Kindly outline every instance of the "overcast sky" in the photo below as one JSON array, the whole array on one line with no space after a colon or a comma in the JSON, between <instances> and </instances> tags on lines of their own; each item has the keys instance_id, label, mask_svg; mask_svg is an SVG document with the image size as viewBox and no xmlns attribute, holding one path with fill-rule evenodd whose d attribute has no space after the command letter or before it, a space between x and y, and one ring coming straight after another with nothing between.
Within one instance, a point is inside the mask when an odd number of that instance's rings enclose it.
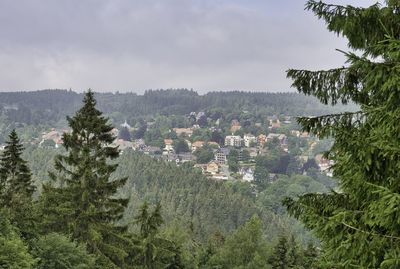
<instances>
[{"instance_id":1,"label":"overcast sky","mask_svg":"<svg viewBox=\"0 0 400 269\"><path fill-rule=\"evenodd\" d=\"M168 88L192 88L200 92L216 90L289 91L291 82L285 78L285 71L289 68L315 69L330 68L343 65L344 58L335 48L346 49L346 42L326 30L323 22L304 10L304 0L105 0L0 0L0 91L51 89L70 89L80 91L91 88L97 91L127 91L142 92L147 89ZM363 0L332 0L331 3L367 6L377 1Z\"/></svg>"}]
</instances>

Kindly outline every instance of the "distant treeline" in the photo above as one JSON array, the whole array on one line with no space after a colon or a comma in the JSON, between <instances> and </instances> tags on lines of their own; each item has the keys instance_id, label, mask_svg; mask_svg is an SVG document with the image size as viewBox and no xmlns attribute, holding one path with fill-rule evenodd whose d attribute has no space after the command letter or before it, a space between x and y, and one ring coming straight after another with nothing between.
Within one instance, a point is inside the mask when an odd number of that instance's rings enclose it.
<instances>
[{"instance_id":1,"label":"distant treeline","mask_svg":"<svg viewBox=\"0 0 400 269\"><path fill-rule=\"evenodd\" d=\"M211 92L201 96L193 90L180 89L176 90L148 90L142 96L135 93L96 93L99 109L116 121L154 115L183 115L195 111L213 111L217 110L226 111L248 111L252 113L280 114L296 116L301 115L317 115L333 111L332 107L321 105L315 98L293 93L272 93L250 92ZM78 108L82 99L82 94L69 90L44 90L28 92L0 92L0 113L10 122L31 125L53 125L64 121L66 116ZM336 112L344 107L335 107Z\"/></svg>"}]
</instances>

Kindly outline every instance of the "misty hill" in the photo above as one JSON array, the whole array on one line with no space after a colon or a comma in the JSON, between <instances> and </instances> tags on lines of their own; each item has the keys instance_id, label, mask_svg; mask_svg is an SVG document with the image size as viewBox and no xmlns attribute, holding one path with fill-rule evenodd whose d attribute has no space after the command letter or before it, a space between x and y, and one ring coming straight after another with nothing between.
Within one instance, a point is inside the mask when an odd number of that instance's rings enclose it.
<instances>
[{"instance_id":1,"label":"misty hill","mask_svg":"<svg viewBox=\"0 0 400 269\"><path fill-rule=\"evenodd\" d=\"M181 89L178 90L148 90L142 95L131 93L97 93L98 107L114 121L118 121L140 117L156 115L183 115L195 111L219 110L248 111L253 114L263 112L263 114L282 114L295 116L302 115L316 115L350 108L342 106L333 107L321 105L316 98L294 93L229 92L211 92L201 96L193 90ZM0 92L0 113L8 122L13 123L43 125L53 125L64 121L66 116L72 114L80 105L82 94L66 90L44 90L28 92Z\"/></svg>"}]
</instances>

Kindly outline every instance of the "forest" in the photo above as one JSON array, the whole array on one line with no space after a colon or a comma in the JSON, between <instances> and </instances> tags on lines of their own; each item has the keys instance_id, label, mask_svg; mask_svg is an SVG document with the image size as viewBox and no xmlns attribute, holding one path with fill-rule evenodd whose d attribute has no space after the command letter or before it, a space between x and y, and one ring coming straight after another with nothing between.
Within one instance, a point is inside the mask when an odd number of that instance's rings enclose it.
<instances>
[{"instance_id":1,"label":"forest","mask_svg":"<svg viewBox=\"0 0 400 269\"><path fill-rule=\"evenodd\" d=\"M287 216L279 201L288 196L292 197L312 191L326 191L328 187L324 178L299 175L284 176L255 195L252 184L237 182L222 182L209 179L189 165L178 166L131 150L121 152L115 147L108 145L114 138L110 133L112 126L96 107L93 91L85 94L83 105L74 116L66 118L73 132L63 135L64 147L57 150L44 147L30 146L25 150L15 130L10 133L0 159L2 218L2 230L9 231L0 237L7 243L2 250L9 250L11 243L18 247L4 257L4 266L12 268L229 268L245 263L248 268L266 268L279 262L278 251L285 251L283 259L296 266L315 263L318 255L315 239L304 231L300 224ZM253 249L253 253L241 252L243 247ZM19 258L14 260L16 254Z\"/></svg>"},{"instance_id":2,"label":"forest","mask_svg":"<svg viewBox=\"0 0 400 269\"><path fill-rule=\"evenodd\" d=\"M295 93L270 93L238 92L211 92L201 96L193 90L181 89L169 90L148 90L142 95L131 93L95 93L99 109L109 117L114 124L123 123L126 119L130 125L134 126L145 120L154 120L158 118L175 116L178 120L170 127L186 127L182 117L194 111L207 111L211 114L225 113L230 118L236 118L244 111L256 118L267 114L304 115L319 115L336 111L342 111L349 108L344 106L336 107L321 105L316 98L306 96ZM64 127L66 123L65 119L67 115L72 115L79 107L83 94L68 90L44 90L31 92L0 92L0 143L6 140L5 134L15 128L20 130L27 136L34 136L49 127Z\"/></svg>"},{"instance_id":3,"label":"forest","mask_svg":"<svg viewBox=\"0 0 400 269\"><path fill-rule=\"evenodd\" d=\"M347 39L350 52L343 52L347 59L346 65L335 69L315 71L293 69L287 70L287 76L300 93L275 94L238 92L198 94L191 90L151 90L142 95L130 94L96 94L90 90L80 94L69 91L44 91L28 93L1 93L1 123L4 147L0 153L0 268L227 268L247 269L326 268L340 269L361 268L400 268L399 189L399 168L400 32L400 1L390 0L364 8L336 5L310 0L305 7L326 23L328 30ZM269 170L281 170L273 181L250 182L212 180L188 163L177 165L129 149L122 151L114 144L113 124L130 118L132 125L146 118L157 116L159 121L149 121L156 126L162 117L188 114L193 111L222 112L229 120L248 116L253 120L269 109L272 113L298 117L297 122L302 130L320 139L329 138L333 143L323 155L332 162L333 180L320 173L309 162L300 169L280 169L267 158L256 158L257 176L269 179ZM34 144L24 143L22 138L34 124L45 125L67 124L70 130L62 135L62 147L38 147ZM272 152L276 139L265 150Z\"/></svg>"}]
</instances>

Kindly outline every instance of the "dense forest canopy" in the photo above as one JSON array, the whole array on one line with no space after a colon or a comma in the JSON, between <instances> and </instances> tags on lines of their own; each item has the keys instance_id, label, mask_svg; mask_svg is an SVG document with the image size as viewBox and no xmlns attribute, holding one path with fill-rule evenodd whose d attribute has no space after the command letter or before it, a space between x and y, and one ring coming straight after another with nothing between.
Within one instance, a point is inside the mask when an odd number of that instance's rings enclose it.
<instances>
[{"instance_id":1,"label":"dense forest canopy","mask_svg":"<svg viewBox=\"0 0 400 269\"><path fill-rule=\"evenodd\" d=\"M117 117L132 118L158 114L169 115L175 114L182 115L195 111L218 109L222 110L235 108L252 112L258 109L268 109L271 113L293 115L315 115L334 110L332 107L322 105L314 98L295 93L272 93L250 92L211 92L201 96L192 90L180 89L182 90L148 90L142 95L131 93L96 93L99 109L116 120L122 120ZM17 122L25 124L53 124L65 120L65 116L77 111L83 95L70 90L43 90L30 92L0 92L0 112L6 116L10 122Z\"/></svg>"}]
</instances>

